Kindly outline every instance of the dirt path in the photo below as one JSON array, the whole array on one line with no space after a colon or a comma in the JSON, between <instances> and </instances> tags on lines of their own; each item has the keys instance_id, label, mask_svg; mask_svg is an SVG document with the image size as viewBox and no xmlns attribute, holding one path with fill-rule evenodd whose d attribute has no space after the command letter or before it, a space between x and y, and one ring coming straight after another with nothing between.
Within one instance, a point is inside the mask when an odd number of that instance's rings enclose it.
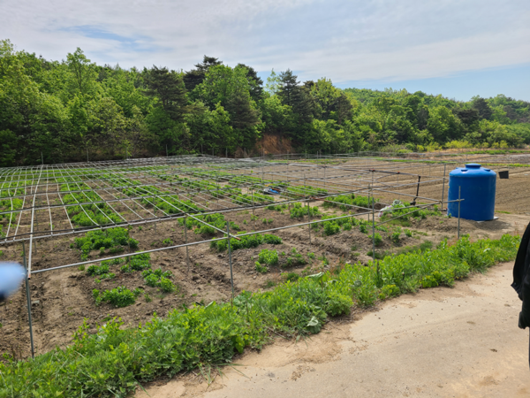
<instances>
[{"instance_id":1,"label":"dirt path","mask_svg":"<svg viewBox=\"0 0 530 398\"><path fill-rule=\"evenodd\" d=\"M406 295L386 303L377 311L357 316L355 322L341 325L333 324L309 341L297 343L278 341L261 352L248 354L237 360L237 371L229 368L224 369L224 376L209 386L199 377L189 376L146 388L151 398L165 398L199 396L204 398L273 397L460 397L530 397L530 371L528 365L528 331L517 329L517 317L521 304L510 286L512 262L492 268L487 275L476 275L452 288L439 288L424 290L415 295ZM147 395L142 392L136 397L143 398Z\"/></svg>"}]
</instances>

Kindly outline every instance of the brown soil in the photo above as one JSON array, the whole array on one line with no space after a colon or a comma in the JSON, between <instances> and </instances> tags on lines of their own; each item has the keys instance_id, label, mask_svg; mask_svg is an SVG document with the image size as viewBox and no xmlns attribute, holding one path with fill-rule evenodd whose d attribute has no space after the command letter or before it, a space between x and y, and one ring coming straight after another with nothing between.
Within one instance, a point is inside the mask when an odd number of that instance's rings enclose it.
<instances>
[{"instance_id":1,"label":"brown soil","mask_svg":"<svg viewBox=\"0 0 530 398\"><path fill-rule=\"evenodd\" d=\"M120 265L113 266L116 278L98 283L84 271L74 267L50 272L33 274L30 283L36 354L40 354L71 342L73 333L86 320L92 333L96 331L96 325L115 317L121 318L126 325L135 325L150 319L154 313L164 317L171 309L195 303L207 303L211 301L226 301L232 296L227 252L219 253L204 243L190 248L190 266L188 271L185 249L153 253L151 257L152 269L172 270L178 291L171 294L164 294L144 284L139 272L125 275L119 272ZM237 250L232 255L235 293L266 289L284 279L284 273L293 272L306 275L339 266L345 262L367 262L372 259L367 254L372 248L372 240L356 228L328 237L311 230L311 244L307 226L275 231L285 242L280 245L261 245L257 248ZM0 352L7 352L18 358L29 356L29 334L25 293L23 288L0 311ZM444 238L454 239L457 228L457 219L443 217L431 217L420 221L412 220L409 229L413 230L413 237L409 238L402 234L400 244L393 244L389 235L395 226L387 225L388 232L378 231L383 237L383 244L375 249L379 253L397 253L405 247L416 247L428 240L435 245ZM33 271L80 261L80 252L70 247L75 237L64 237L57 239L35 241ZM522 231L530 217L500 214L499 220L483 223L461 220L461 234L468 233L475 239L488 236L497 238L516 229ZM130 235L138 240L141 250L165 246L161 241L168 238L176 244L184 243L183 229L176 222L167 222L156 225L135 227ZM92 294L93 289L106 290L118 286L142 289L152 301L142 294L134 305L120 309L105 303L96 308ZM307 217L297 221L280 212L262 209L254 211L258 218L255 228L276 227L307 221ZM280 266L271 267L267 274L257 273L254 265L260 251L265 248L277 250L280 255ZM255 229L251 210L231 214L228 219L249 230ZM2 260L20 260L22 245L18 243L3 248ZM283 267L293 247L309 262L289 268ZM190 231L188 235L189 241L199 241L209 237L194 234ZM321 210L329 214L342 215L341 210ZM95 262L101 257L95 250L91 255ZM307 253L315 253L315 260L308 259ZM274 220L265 226L261 219ZM329 261L328 265L322 263L323 256Z\"/></svg>"},{"instance_id":2,"label":"brown soil","mask_svg":"<svg viewBox=\"0 0 530 398\"><path fill-rule=\"evenodd\" d=\"M291 145L291 141L289 138L281 137L280 135L264 134L264 136L258 141L256 145L256 149L260 155L263 154L267 155L270 154L283 154L295 152Z\"/></svg>"}]
</instances>

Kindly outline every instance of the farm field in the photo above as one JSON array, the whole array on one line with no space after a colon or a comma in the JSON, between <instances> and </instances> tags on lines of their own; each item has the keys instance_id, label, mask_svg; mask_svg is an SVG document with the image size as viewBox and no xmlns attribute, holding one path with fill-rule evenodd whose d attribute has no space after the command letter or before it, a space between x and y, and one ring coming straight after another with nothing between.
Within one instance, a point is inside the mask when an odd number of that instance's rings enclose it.
<instances>
[{"instance_id":1,"label":"farm field","mask_svg":"<svg viewBox=\"0 0 530 398\"><path fill-rule=\"evenodd\" d=\"M155 314L164 318L174 309L217 302L226 302L244 291L267 291L282 283L327 271L338 272L348 264L358 263L368 265L373 258L434 248L444 240L456 241L457 218L447 218L441 210L442 186L446 198L448 173L455 166L447 164L444 182L444 164L419 164L359 158L353 159L275 162L197 157L174 157L140 161L108 162L0 170L0 261L22 261L25 249L27 264L31 271L30 287L35 354L41 354L70 344L74 332L86 321L88 333L96 333L97 326L119 317L127 327L151 320ZM510 180L497 180L498 220L484 223L461 220L461 233L470 235L471 239L498 238L507 233L522 232L528 221L526 204L530 187L523 167L510 168ZM0 351L18 359L28 358L31 354L25 290L21 290L0 311ZM416 195L418 176L422 178L416 208L406 208ZM396 199L405 203L384 214L380 211ZM266 195L263 191L271 187L280 195ZM225 235L231 233L229 252Z\"/></svg>"}]
</instances>

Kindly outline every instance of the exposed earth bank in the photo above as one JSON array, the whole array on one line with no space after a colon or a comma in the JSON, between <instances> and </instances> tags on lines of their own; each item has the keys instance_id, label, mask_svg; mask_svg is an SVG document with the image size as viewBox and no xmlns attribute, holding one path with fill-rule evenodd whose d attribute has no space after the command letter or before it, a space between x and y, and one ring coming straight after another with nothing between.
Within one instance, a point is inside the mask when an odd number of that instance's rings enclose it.
<instances>
[{"instance_id":1,"label":"exposed earth bank","mask_svg":"<svg viewBox=\"0 0 530 398\"><path fill-rule=\"evenodd\" d=\"M224 377L218 377L209 387L203 376L189 375L145 387L149 396L154 398L193 397L217 398L260 397L459 397L530 397L530 372L528 364L528 330L517 329L517 319L520 308L520 301L511 287L513 263L505 263L492 268L486 275L477 274L462 282L457 282L454 288L432 288L386 302L374 311L353 314L353 322L331 323L318 335L297 343L279 340L259 353L248 353L235 361L239 366L223 368ZM147 396L142 390L136 397L143 398Z\"/></svg>"}]
</instances>

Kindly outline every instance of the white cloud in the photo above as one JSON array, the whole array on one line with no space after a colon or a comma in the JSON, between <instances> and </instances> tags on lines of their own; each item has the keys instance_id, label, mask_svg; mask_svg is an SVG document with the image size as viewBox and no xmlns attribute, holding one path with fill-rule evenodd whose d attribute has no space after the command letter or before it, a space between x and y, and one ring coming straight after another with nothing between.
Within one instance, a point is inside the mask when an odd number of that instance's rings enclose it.
<instances>
[{"instance_id":1,"label":"white cloud","mask_svg":"<svg viewBox=\"0 0 530 398\"><path fill-rule=\"evenodd\" d=\"M72 0L3 0L0 4L0 38L10 38L17 48L40 54L49 59L63 59L78 46L96 63L118 63L124 67L162 65L175 69L189 69L205 55L215 56L232 65L242 61L260 71L294 69L302 80L327 76L335 82L374 79L400 80L447 76L457 72L530 63L530 3L526 0L506 0L501 3L484 0L376 0L368 2L359 0L263 0L259 1L237 0L202 0L188 1L156 0L147 1L133 0L94 1ZM91 29L101 34L90 34ZM110 33L107 38L100 32Z\"/></svg>"}]
</instances>

